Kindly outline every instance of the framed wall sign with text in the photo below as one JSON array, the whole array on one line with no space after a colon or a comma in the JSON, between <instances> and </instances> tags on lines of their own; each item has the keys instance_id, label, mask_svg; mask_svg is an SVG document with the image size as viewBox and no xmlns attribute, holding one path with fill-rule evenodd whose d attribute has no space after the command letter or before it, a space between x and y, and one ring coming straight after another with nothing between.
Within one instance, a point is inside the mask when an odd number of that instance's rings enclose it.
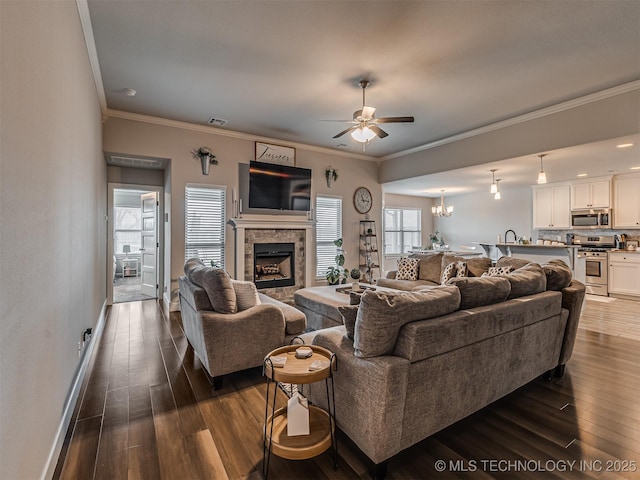
<instances>
[{"instance_id":1,"label":"framed wall sign with text","mask_svg":"<svg viewBox=\"0 0 640 480\"><path fill-rule=\"evenodd\" d=\"M273 163L286 165L295 166L295 148L259 142L255 142L255 160L261 162Z\"/></svg>"}]
</instances>

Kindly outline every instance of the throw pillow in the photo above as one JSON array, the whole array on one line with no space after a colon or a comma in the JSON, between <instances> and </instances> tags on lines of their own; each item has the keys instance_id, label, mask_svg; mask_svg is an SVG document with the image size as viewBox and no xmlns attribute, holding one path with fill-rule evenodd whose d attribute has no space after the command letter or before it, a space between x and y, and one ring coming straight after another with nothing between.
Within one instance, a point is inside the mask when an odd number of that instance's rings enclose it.
<instances>
[{"instance_id":1,"label":"throw pillow","mask_svg":"<svg viewBox=\"0 0 640 480\"><path fill-rule=\"evenodd\" d=\"M346 335L349 339L354 340L354 333L356 321L358 310L358 305L350 305L348 306L339 306L338 309L339 313L341 314L346 331Z\"/></svg>"},{"instance_id":2,"label":"throw pillow","mask_svg":"<svg viewBox=\"0 0 640 480\"><path fill-rule=\"evenodd\" d=\"M484 273L480 276L485 277L501 276L508 274L514 269L510 266L505 266L499 267L495 266L497 267L490 267L487 272Z\"/></svg>"},{"instance_id":3,"label":"throw pillow","mask_svg":"<svg viewBox=\"0 0 640 480\"><path fill-rule=\"evenodd\" d=\"M243 311L255 306L261 304L257 289L254 283L250 281L241 281L232 279L231 282L236 295L237 311Z\"/></svg>"},{"instance_id":4,"label":"throw pillow","mask_svg":"<svg viewBox=\"0 0 640 480\"><path fill-rule=\"evenodd\" d=\"M457 261L456 264L456 278L462 278L467 276L467 262L463 261Z\"/></svg>"},{"instance_id":5,"label":"throw pillow","mask_svg":"<svg viewBox=\"0 0 640 480\"><path fill-rule=\"evenodd\" d=\"M354 354L358 357L371 357L392 354L400 328L405 324L413 321L436 317L450 313L458 309L460 302L460 293L457 287L451 286L438 286L426 291L400 292L367 291L363 294L357 315L354 336Z\"/></svg>"},{"instance_id":6,"label":"throw pillow","mask_svg":"<svg viewBox=\"0 0 640 480\"><path fill-rule=\"evenodd\" d=\"M419 260L414 258L403 257L403 258L398 259L398 268L397 272L396 279L401 280L410 280L414 281L418 279L418 268Z\"/></svg>"},{"instance_id":7,"label":"throw pillow","mask_svg":"<svg viewBox=\"0 0 640 480\"><path fill-rule=\"evenodd\" d=\"M440 282L441 285L445 285L449 279L453 278L455 275L456 263L452 262L446 266L442 272L442 274Z\"/></svg>"}]
</instances>

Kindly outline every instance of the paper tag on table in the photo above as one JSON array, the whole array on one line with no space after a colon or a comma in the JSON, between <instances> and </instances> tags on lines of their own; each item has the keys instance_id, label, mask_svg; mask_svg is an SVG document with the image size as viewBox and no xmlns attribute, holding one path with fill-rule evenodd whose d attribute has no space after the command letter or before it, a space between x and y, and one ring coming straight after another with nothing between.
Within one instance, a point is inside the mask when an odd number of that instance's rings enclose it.
<instances>
[{"instance_id":1,"label":"paper tag on table","mask_svg":"<svg viewBox=\"0 0 640 480\"><path fill-rule=\"evenodd\" d=\"M307 435L310 433L309 424L309 412L308 399L298 393L297 393L289 399L287 409L287 435L292 436Z\"/></svg>"}]
</instances>

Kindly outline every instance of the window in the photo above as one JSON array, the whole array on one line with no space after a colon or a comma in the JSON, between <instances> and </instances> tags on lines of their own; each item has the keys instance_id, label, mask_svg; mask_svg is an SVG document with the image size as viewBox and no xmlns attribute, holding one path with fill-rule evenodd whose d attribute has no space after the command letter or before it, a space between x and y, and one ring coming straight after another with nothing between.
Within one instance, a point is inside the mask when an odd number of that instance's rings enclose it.
<instances>
[{"instance_id":1,"label":"window","mask_svg":"<svg viewBox=\"0 0 640 480\"><path fill-rule=\"evenodd\" d=\"M225 224L225 188L187 185L185 191L185 260L194 257L200 258L207 267L213 261L218 264L220 268L224 268Z\"/></svg>"},{"instance_id":2,"label":"window","mask_svg":"<svg viewBox=\"0 0 640 480\"><path fill-rule=\"evenodd\" d=\"M138 254L141 247L141 230L142 226L141 219L141 207L114 206L114 214L115 218L114 225L114 253L119 254L125 253L124 246L128 244L130 248L128 253L133 253Z\"/></svg>"},{"instance_id":3,"label":"window","mask_svg":"<svg viewBox=\"0 0 640 480\"><path fill-rule=\"evenodd\" d=\"M421 209L385 208L384 215L385 255L400 255L413 249L413 246L421 246Z\"/></svg>"},{"instance_id":4,"label":"window","mask_svg":"<svg viewBox=\"0 0 640 480\"><path fill-rule=\"evenodd\" d=\"M337 248L333 242L337 239L342 237L342 197L331 197L318 195L316 198L316 278L324 278L328 268L335 265L335 259L337 252Z\"/></svg>"}]
</instances>

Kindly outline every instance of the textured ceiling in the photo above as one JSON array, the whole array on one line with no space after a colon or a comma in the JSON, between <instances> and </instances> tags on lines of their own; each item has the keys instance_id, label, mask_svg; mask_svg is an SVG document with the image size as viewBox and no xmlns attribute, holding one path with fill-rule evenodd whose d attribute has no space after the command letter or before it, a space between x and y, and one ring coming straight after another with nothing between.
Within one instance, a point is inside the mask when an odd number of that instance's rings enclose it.
<instances>
[{"instance_id":1,"label":"textured ceiling","mask_svg":"<svg viewBox=\"0 0 640 480\"><path fill-rule=\"evenodd\" d=\"M375 140L366 148L366 155L381 157L625 83L640 79L640 1L338 1L121 1L89 0L88 4L108 108L204 125L211 116L229 121L219 128L362 154L362 146L346 135L338 140L330 138L347 125L319 121L330 119L349 119L362 102L358 80L364 77L371 79L366 102L377 108L376 116L415 115L415 124L385 124L390 137ZM138 90L135 98L121 94L124 87Z\"/></svg>"}]
</instances>

